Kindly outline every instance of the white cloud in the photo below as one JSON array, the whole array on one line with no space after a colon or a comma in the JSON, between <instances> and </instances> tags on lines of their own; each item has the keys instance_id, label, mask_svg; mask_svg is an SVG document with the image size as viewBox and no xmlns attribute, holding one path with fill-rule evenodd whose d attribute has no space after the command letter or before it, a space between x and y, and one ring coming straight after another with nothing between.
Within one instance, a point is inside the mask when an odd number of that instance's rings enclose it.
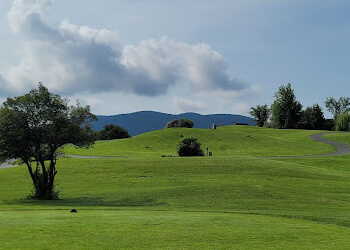
<instances>
[{"instance_id":1,"label":"white cloud","mask_svg":"<svg viewBox=\"0 0 350 250\"><path fill-rule=\"evenodd\" d=\"M178 42L165 38L158 41L153 39L142 41L136 45L121 46L116 32L103 29L95 29L85 26L80 27L65 20L57 27L50 26L44 19L45 15L52 4L52 0L14 0L12 7L7 16L11 29L22 38L24 45L20 52L20 60L18 65L11 68L2 74L6 84L0 84L1 91L11 91L15 93L26 91L36 86L39 81L44 83L50 90L65 94L115 92L128 93L146 96L158 96L166 94L170 87L186 83L189 90L199 92L211 90L225 90L235 92L248 88L247 84L235 80L230 74L228 64L224 57L206 44L200 44L192 45Z\"/></svg>"},{"instance_id":2,"label":"white cloud","mask_svg":"<svg viewBox=\"0 0 350 250\"><path fill-rule=\"evenodd\" d=\"M196 101L186 99L179 97L174 97L172 103L172 104L177 110L177 112L185 112L191 110L189 111L197 112L201 112L205 111L207 107L205 103L204 102L200 100Z\"/></svg>"},{"instance_id":3,"label":"white cloud","mask_svg":"<svg viewBox=\"0 0 350 250\"><path fill-rule=\"evenodd\" d=\"M230 75L228 69L228 64L224 57L214 50L207 44L202 44L192 45L176 42L163 37L160 41L152 40L142 41L136 46L129 45L124 48L121 62L127 69L136 71L145 74L152 81L160 83L159 88L166 88L170 85L175 84L179 81L184 81L190 83L194 90L200 91L207 89L216 89L239 90L244 89L247 85L239 81L233 79Z\"/></svg>"}]
</instances>

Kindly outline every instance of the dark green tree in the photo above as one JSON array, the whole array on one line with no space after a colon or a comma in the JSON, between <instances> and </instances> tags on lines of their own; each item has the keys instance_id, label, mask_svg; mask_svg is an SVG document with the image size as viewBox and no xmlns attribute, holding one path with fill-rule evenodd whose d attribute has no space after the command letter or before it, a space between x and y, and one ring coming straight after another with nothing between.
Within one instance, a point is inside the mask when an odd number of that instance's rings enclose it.
<instances>
[{"instance_id":1,"label":"dark green tree","mask_svg":"<svg viewBox=\"0 0 350 250\"><path fill-rule=\"evenodd\" d=\"M78 104L75 106L69 106L67 100L49 92L47 88L40 83L38 89L34 89L25 95L7 99L3 104L0 110L0 156L6 159L10 159L14 158L19 159L26 165L34 186L32 197L39 199L58 199L58 193L55 189L54 180L57 173L56 164L57 158L60 154L60 149L65 145L70 143L80 147L88 147L94 143L94 133L90 126L90 122L96 120L96 116L91 113L89 106L82 107Z\"/></svg>"},{"instance_id":2,"label":"dark green tree","mask_svg":"<svg viewBox=\"0 0 350 250\"><path fill-rule=\"evenodd\" d=\"M126 129L114 124L106 124L103 129L99 132L101 141L102 140L107 140L116 139L129 138L130 136L127 130Z\"/></svg>"},{"instance_id":3,"label":"dark green tree","mask_svg":"<svg viewBox=\"0 0 350 250\"><path fill-rule=\"evenodd\" d=\"M181 126L188 128L193 128L194 124L192 120L185 118L184 118L179 121L181 121L183 125Z\"/></svg>"},{"instance_id":4,"label":"dark green tree","mask_svg":"<svg viewBox=\"0 0 350 250\"><path fill-rule=\"evenodd\" d=\"M301 120L302 106L299 101L297 101L293 90L290 83L288 83L287 86L280 86L278 91L274 94L275 99L271 107L271 122L273 127L285 129L292 129L298 127Z\"/></svg>"},{"instance_id":5,"label":"dark green tree","mask_svg":"<svg viewBox=\"0 0 350 250\"><path fill-rule=\"evenodd\" d=\"M340 97L337 101L335 98L331 97L330 97L326 99L325 104L326 107L329 112L333 114L335 120L338 115L348 112L349 110L350 112L350 98L348 97Z\"/></svg>"},{"instance_id":6,"label":"dark green tree","mask_svg":"<svg viewBox=\"0 0 350 250\"><path fill-rule=\"evenodd\" d=\"M178 152L179 156L204 156L204 153L201 147L201 143L199 142L197 138L192 138L186 138L180 141L179 145L178 146Z\"/></svg>"},{"instance_id":7,"label":"dark green tree","mask_svg":"<svg viewBox=\"0 0 350 250\"><path fill-rule=\"evenodd\" d=\"M323 129L325 121L325 120L322 109L318 104L315 104L311 107L307 107L302 113L302 128L309 129Z\"/></svg>"},{"instance_id":8,"label":"dark green tree","mask_svg":"<svg viewBox=\"0 0 350 250\"><path fill-rule=\"evenodd\" d=\"M193 121L190 120L186 118L182 118L184 119L178 120L178 119L167 122L166 127L167 128L181 127L188 128L192 128L194 125Z\"/></svg>"},{"instance_id":9,"label":"dark green tree","mask_svg":"<svg viewBox=\"0 0 350 250\"><path fill-rule=\"evenodd\" d=\"M261 127L265 126L264 125L268 120L270 114L270 110L266 104L264 105L258 105L255 107L251 107L250 116L254 118L257 126Z\"/></svg>"}]
</instances>

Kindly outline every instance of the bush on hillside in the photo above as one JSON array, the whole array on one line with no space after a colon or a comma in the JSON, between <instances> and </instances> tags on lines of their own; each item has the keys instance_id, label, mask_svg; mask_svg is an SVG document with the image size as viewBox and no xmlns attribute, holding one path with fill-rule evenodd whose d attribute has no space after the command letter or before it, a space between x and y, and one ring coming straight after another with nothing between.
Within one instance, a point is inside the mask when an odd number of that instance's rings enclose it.
<instances>
[{"instance_id":1,"label":"bush on hillside","mask_svg":"<svg viewBox=\"0 0 350 250\"><path fill-rule=\"evenodd\" d=\"M104 127L99 133L99 138L100 140L104 140L119 139L131 137L126 129L114 124L108 124L104 126Z\"/></svg>"},{"instance_id":2,"label":"bush on hillside","mask_svg":"<svg viewBox=\"0 0 350 250\"><path fill-rule=\"evenodd\" d=\"M199 143L197 138L192 138L186 138L180 141L179 145L178 146L178 152L179 156L204 156L204 153L201 147L201 143L200 142Z\"/></svg>"},{"instance_id":3,"label":"bush on hillside","mask_svg":"<svg viewBox=\"0 0 350 250\"><path fill-rule=\"evenodd\" d=\"M192 121L188 119L184 118L180 120L174 120L167 122L166 127L167 128L179 127L192 128L194 125L193 121Z\"/></svg>"}]
</instances>

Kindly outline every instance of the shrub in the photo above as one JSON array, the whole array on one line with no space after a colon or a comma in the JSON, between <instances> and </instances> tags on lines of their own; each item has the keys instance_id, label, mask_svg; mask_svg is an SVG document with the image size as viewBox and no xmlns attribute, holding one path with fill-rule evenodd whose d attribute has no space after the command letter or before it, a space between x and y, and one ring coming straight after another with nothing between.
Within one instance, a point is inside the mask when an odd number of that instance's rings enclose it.
<instances>
[{"instance_id":1,"label":"shrub","mask_svg":"<svg viewBox=\"0 0 350 250\"><path fill-rule=\"evenodd\" d=\"M179 156L204 156L204 153L201 147L201 143L200 142L199 143L197 138L186 138L182 140L181 140L178 146L178 152Z\"/></svg>"},{"instance_id":2,"label":"shrub","mask_svg":"<svg viewBox=\"0 0 350 250\"><path fill-rule=\"evenodd\" d=\"M192 128L194 125L193 121L192 121L188 119L184 118L180 120L174 120L167 122L166 127L167 128L179 127Z\"/></svg>"},{"instance_id":3,"label":"shrub","mask_svg":"<svg viewBox=\"0 0 350 250\"><path fill-rule=\"evenodd\" d=\"M192 121L188 119L185 118L181 119L181 120L183 127L190 128L192 128L194 125L193 121Z\"/></svg>"},{"instance_id":4,"label":"shrub","mask_svg":"<svg viewBox=\"0 0 350 250\"><path fill-rule=\"evenodd\" d=\"M106 124L103 129L99 132L99 136L101 140L105 140L118 139L126 138L130 137L130 136L127 130L117 125L111 124Z\"/></svg>"}]
</instances>

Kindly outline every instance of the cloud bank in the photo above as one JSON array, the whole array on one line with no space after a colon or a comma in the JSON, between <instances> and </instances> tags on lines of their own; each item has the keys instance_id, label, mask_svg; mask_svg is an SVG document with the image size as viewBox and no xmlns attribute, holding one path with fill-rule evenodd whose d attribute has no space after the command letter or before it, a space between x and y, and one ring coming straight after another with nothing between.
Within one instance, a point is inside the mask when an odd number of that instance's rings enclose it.
<instances>
[{"instance_id":1,"label":"cloud bank","mask_svg":"<svg viewBox=\"0 0 350 250\"><path fill-rule=\"evenodd\" d=\"M134 94L144 96L158 96L166 94L170 88L184 83L190 91L203 92L219 90L226 91L239 91L248 88L247 84L233 78L229 71L229 65L223 56L206 44L197 44L193 45L174 41L165 37L158 40L151 39L142 41L135 45L122 46L116 32L103 29L95 29L85 26L77 26L64 19L57 27L50 26L44 19L52 4L52 0L14 0L7 16L11 30L23 40L23 46L19 52L20 59L17 65L1 71L0 80L0 88L2 93L15 93L22 92L37 86L37 82L42 82L51 90L63 94L117 92ZM192 106L201 105L187 102L186 105Z\"/></svg>"}]
</instances>

